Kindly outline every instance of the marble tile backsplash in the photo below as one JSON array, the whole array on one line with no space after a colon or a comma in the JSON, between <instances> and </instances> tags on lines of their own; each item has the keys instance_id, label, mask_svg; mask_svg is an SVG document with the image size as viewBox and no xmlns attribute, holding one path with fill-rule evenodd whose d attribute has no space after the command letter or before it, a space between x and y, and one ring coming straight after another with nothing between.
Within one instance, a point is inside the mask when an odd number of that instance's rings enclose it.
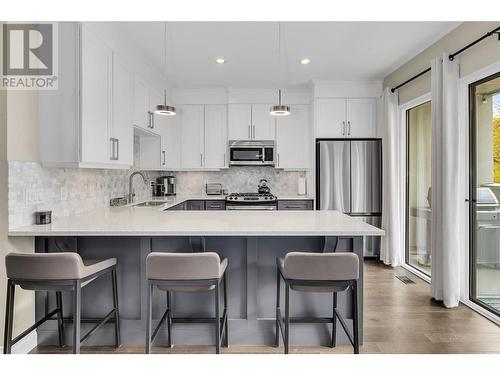
<instances>
[{"instance_id":1,"label":"marble tile backsplash","mask_svg":"<svg viewBox=\"0 0 500 375\"><path fill-rule=\"evenodd\" d=\"M45 168L36 162L9 161L9 227L13 228L33 224L35 211L46 210L52 210L53 219L108 206L110 198L127 195L128 190L128 177L131 171L123 170L79 169L75 168ZM148 199L151 195L151 189L144 184L140 176L134 176L134 188L137 200ZM154 172L145 173L149 179L155 179L158 174Z\"/></svg>"},{"instance_id":2,"label":"marble tile backsplash","mask_svg":"<svg viewBox=\"0 0 500 375\"><path fill-rule=\"evenodd\" d=\"M196 195L205 193L205 183L221 183L224 189L226 189L230 192L257 192L257 187L261 179L266 179L270 188L272 193L278 196L295 195L298 193L298 177L306 177L306 172L302 171L286 171L269 167L259 167L243 166L241 167L232 167L219 171L204 172L202 171L177 172L167 173L170 175L175 175L177 180L177 192L183 194Z\"/></svg>"},{"instance_id":3,"label":"marble tile backsplash","mask_svg":"<svg viewBox=\"0 0 500 375\"><path fill-rule=\"evenodd\" d=\"M46 168L37 162L9 161L9 196L9 227L14 228L34 224L34 211L51 210L54 219L108 206L111 198L125 196L128 192L128 178L130 170L81 169L75 168ZM272 193L279 196L296 195L298 190L298 177L306 177L306 172L278 170L272 167L232 167L221 171L199 172L145 172L148 179L153 182L159 175L175 175L177 179L177 193L184 195L199 195L205 193L205 184L209 182L219 183L230 192L256 192L259 181L265 178L268 182ZM137 201L151 198L151 189L142 182L141 176L136 176L133 181ZM134 168L140 164L139 140L136 136L134 144Z\"/></svg>"}]
</instances>

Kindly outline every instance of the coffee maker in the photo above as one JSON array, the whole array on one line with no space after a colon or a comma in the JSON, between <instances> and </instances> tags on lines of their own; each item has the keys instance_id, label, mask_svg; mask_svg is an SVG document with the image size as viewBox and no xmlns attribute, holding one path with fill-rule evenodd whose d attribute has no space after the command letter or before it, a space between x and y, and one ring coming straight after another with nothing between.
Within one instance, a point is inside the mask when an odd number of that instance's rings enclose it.
<instances>
[{"instance_id":1,"label":"coffee maker","mask_svg":"<svg viewBox=\"0 0 500 375\"><path fill-rule=\"evenodd\" d=\"M156 190L155 194L157 197L166 196L175 196L176 194L176 177L174 176L163 176L156 179Z\"/></svg>"}]
</instances>

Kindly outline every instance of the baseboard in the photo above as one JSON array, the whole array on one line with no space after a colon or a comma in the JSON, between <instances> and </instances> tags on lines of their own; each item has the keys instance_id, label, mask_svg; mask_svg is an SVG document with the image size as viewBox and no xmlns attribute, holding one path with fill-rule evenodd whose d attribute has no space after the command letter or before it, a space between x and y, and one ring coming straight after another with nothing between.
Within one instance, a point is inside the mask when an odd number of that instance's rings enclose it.
<instances>
[{"instance_id":1,"label":"baseboard","mask_svg":"<svg viewBox=\"0 0 500 375\"><path fill-rule=\"evenodd\" d=\"M33 331L29 333L29 334L14 345L12 347L12 354L27 354L33 349L37 346L37 334L36 330ZM3 346L0 346L0 350L3 354Z\"/></svg>"}]
</instances>

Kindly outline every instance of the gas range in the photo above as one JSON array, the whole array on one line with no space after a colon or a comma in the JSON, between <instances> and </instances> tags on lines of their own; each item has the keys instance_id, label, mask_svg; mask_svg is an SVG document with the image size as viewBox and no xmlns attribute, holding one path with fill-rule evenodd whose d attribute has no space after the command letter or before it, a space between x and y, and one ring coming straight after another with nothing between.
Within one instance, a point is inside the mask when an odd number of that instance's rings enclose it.
<instances>
[{"instance_id":1,"label":"gas range","mask_svg":"<svg viewBox=\"0 0 500 375\"><path fill-rule=\"evenodd\" d=\"M226 210L275 210L276 206L277 198L273 194L267 193L233 193L226 197Z\"/></svg>"}]
</instances>

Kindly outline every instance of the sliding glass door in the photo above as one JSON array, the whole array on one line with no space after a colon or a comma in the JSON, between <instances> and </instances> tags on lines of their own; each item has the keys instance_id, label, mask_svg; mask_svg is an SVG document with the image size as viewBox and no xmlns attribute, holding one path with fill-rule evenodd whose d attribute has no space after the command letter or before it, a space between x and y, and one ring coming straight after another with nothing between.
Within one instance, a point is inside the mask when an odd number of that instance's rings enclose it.
<instances>
[{"instance_id":1,"label":"sliding glass door","mask_svg":"<svg viewBox=\"0 0 500 375\"><path fill-rule=\"evenodd\" d=\"M471 85L469 90L470 112L470 193L470 299L500 316L500 165L500 73L486 78Z\"/></svg>"},{"instance_id":2,"label":"sliding glass door","mask_svg":"<svg viewBox=\"0 0 500 375\"><path fill-rule=\"evenodd\" d=\"M406 251L405 258L407 264L428 276L431 274L431 249L430 245L431 219L431 201L430 197L431 185L431 102L427 101L406 111L407 159L406 210Z\"/></svg>"}]
</instances>

